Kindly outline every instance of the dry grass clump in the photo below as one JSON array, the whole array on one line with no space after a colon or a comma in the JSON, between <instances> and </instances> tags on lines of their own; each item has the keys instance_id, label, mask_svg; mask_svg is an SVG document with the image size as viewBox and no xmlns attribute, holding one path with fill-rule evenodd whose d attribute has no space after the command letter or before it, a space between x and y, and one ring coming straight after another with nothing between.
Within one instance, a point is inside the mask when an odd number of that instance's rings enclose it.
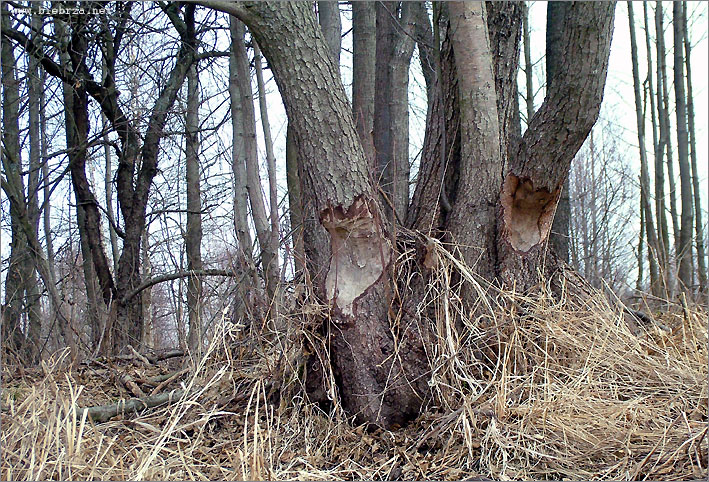
<instances>
[{"instance_id":1,"label":"dry grass clump","mask_svg":"<svg viewBox=\"0 0 709 482\"><path fill-rule=\"evenodd\" d=\"M707 477L707 313L700 308L671 311L657 316L669 332L650 325L632 334L621 305L587 289L570 273L564 273L532 295L502 292L482 282L438 244L433 246L438 257L417 320L435 334L428 348L433 396L422 415L407 428L392 432L352 425L338 405L328 415L305 400L301 380L304 361L303 348L317 343L306 328L323 308L307 303L283 318L278 329L268 326L257 333L225 321L205 357L187 378L164 389L184 389L190 394L175 404L99 424L91 423L77 407L109 402L126 395L111 389L115 384L92 377L90 368L68 372L66 354L60 354L35 372L15 377L4 367L2 400L1 471L3 480L95 480L434 479L566 479L687 480ZM479 303L472 307L463 305L460 293L472 290L478 293Z\"/></svg>"}]
</instances>

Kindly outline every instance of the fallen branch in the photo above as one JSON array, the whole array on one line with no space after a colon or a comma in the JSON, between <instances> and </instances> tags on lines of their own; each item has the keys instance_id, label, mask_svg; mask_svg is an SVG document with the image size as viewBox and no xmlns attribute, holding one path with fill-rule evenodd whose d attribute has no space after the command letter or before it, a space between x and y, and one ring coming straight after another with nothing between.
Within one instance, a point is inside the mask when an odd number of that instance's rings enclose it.
<instances>
[{"instance_id":1,"label":"fallen branch","mask_svg":"<svg viewBox=\"0 0 709 482\"><path fill-rule=\"evenodd\" d=\"M150 394L151 396L155 395L159 392L166 386L170 384L170 383L189 371L188 369L183 369L183 370L176 372L166 379L162 381L152 390Z\"/></svg>"},{"instance_id":2,"label":"fallen branch","mask_svg":"<svg viewBox=\"0 0 709 482\"><path fill-rule=\"evenodd\" d=\"M183 390L175 390L173 391L157 395L127 400L122 400L115 404L102 406L97 406L79 409L80 413L88 412L88 416L94 423L101 423L107 421L120 414L128 413L155 407L164 404L168 404L176 402L183 398L187 393Z\"/></svg>"}]
</instances>

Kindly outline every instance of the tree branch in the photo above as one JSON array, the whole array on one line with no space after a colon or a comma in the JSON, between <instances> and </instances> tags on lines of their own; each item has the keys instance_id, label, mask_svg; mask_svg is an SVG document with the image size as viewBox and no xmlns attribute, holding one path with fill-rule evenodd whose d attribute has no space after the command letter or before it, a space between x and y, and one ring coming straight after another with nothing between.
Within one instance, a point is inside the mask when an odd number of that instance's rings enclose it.
<instances>
[{"instance_id":1,"label":"tree branch","mask_svg":"<svg viewBox=\"0 0 709 482\"><path fill-rule=\"evenodd\" d=\"M243 276L244 274L238 271L218 269L206 269L202 270L186 270L162 275L154 277L144 282L125 296L122 300L123 304L129 301L141 292L146 289L160 283L193 276L217 276L232 277Z\"/></svg>"}]
</instances>

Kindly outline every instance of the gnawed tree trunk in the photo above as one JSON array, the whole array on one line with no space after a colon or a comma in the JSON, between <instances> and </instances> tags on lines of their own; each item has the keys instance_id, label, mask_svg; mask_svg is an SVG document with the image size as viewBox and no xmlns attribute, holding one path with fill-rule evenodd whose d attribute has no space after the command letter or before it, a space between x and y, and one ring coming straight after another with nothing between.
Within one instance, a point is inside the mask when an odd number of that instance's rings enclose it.
<instances>
[{"instance_id":1,"label":"gnawed tree trunk","mask_svg":"<svg viewBox=\"0 0 709 482\"><path fill-rule=\"evenodd\" d=\"M448 40L444 41L443 95L435 97L430 115L445 116L451 155L441 156L441 136L427 132L428 153L424 153L423 176L417 199L432 201L433 206L415 205L411 225L431 226L434 233L442 227L462 246L465 260L490 280L501 279L524 290L537 281L554 209L572 158L597 118L604 84L612 31L614 4L575 2L564 19L561 40L568 55L558 77L513 156L509 154L507 133L500 128L513 120L515 62L496 54L510 48L517 56L521 19L518 5L493 6L494 18L486 19L484 3L449 3L451 27L446 29ZM324 272L324 281L315 284L318 295L330 305L329 332L331 360L344 407L363 420L390 426L404 422L417 413L428 390L426 381L428 365L422 345L425 334L418 331L415 323L400 331L395 342L388 316L393 281L388 273L394 252L388 236L389 228L368 175L368 165L336 67L320 35L309 3L245 2L202 2L239 17L247 23L271 65L293 127L298 148L303 197L310 202L326 235L318 245L316 239L305 239L310 270ZM439 208L440 186L450 190L451 212L441 213ZM514 34L504 42L490 42L490 38L501 40L503 28ZM456 177L444 174L444 161L454 167ZM429 122L429 131L440 129L440 122ZM496 30L488 35L488 25Z\"/></svg>"},{"instance_id":2,"label":"gnawed tree trunk","mask_svg":"<svg viewBox=\"0 0 709 482\"><path fill-rule=\"evenodd\" d=\"M692 195L692 179L689 158L689 145L687 125L687 113L685 91L683 44L684 40L684 27L682 2L673 2L674 63L674 85L676 109L677 140L680 176L680 190L682 207L679 243L676 250L678 258L678 277L685 290L691 292L693 285L693 271L692 240L694 213L694 201Z\"/></svg>"}]
</instances>

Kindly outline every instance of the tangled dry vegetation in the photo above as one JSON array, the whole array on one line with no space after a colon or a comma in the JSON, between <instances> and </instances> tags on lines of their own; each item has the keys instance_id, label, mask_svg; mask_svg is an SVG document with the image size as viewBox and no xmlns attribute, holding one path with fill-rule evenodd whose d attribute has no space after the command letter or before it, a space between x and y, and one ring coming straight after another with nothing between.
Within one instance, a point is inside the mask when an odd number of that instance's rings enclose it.
<instances>
[{"instance_id":1,"label":"tangled dry vegetation","mask_svg":"<svg viewBox=\"0 0 709 482\"><path fill-rule=\"evenodd\" d=\"M291 310L278 329L249 327L224 321L204 359L191 371L179 371L160 387L145 380L175 368L168 362L147 365L140 361L99 367L86 364L68 372L67 355L59 354L36 370L16 374L9 365L3 368L2 417L2 480L96 480L429 479L547 479L682 480L707 478L707 312L680 306L655 315L666 329L639 325L632 333L621 305L597 293L579 295L573 273L561 274L553 297L545 285L532 297L497 291L476 281L467 269L440 248L424 302L419 305L421 323L429 323L438 338L429 351L433 397L423 414L408 427L393 432L353 425L337 404L329 414L306 401L302 388L304 353L317 342L307 327L324 308L305 301ZM117 374L129 375L135 383L165 393L179 388L185 395L176 402L94 424L79 407L110 404L121 398L130 398ZM478 291L480 304L467 313L460 302L461 285L450 280L462 280Z\"/></svg>"}]
</instances>

